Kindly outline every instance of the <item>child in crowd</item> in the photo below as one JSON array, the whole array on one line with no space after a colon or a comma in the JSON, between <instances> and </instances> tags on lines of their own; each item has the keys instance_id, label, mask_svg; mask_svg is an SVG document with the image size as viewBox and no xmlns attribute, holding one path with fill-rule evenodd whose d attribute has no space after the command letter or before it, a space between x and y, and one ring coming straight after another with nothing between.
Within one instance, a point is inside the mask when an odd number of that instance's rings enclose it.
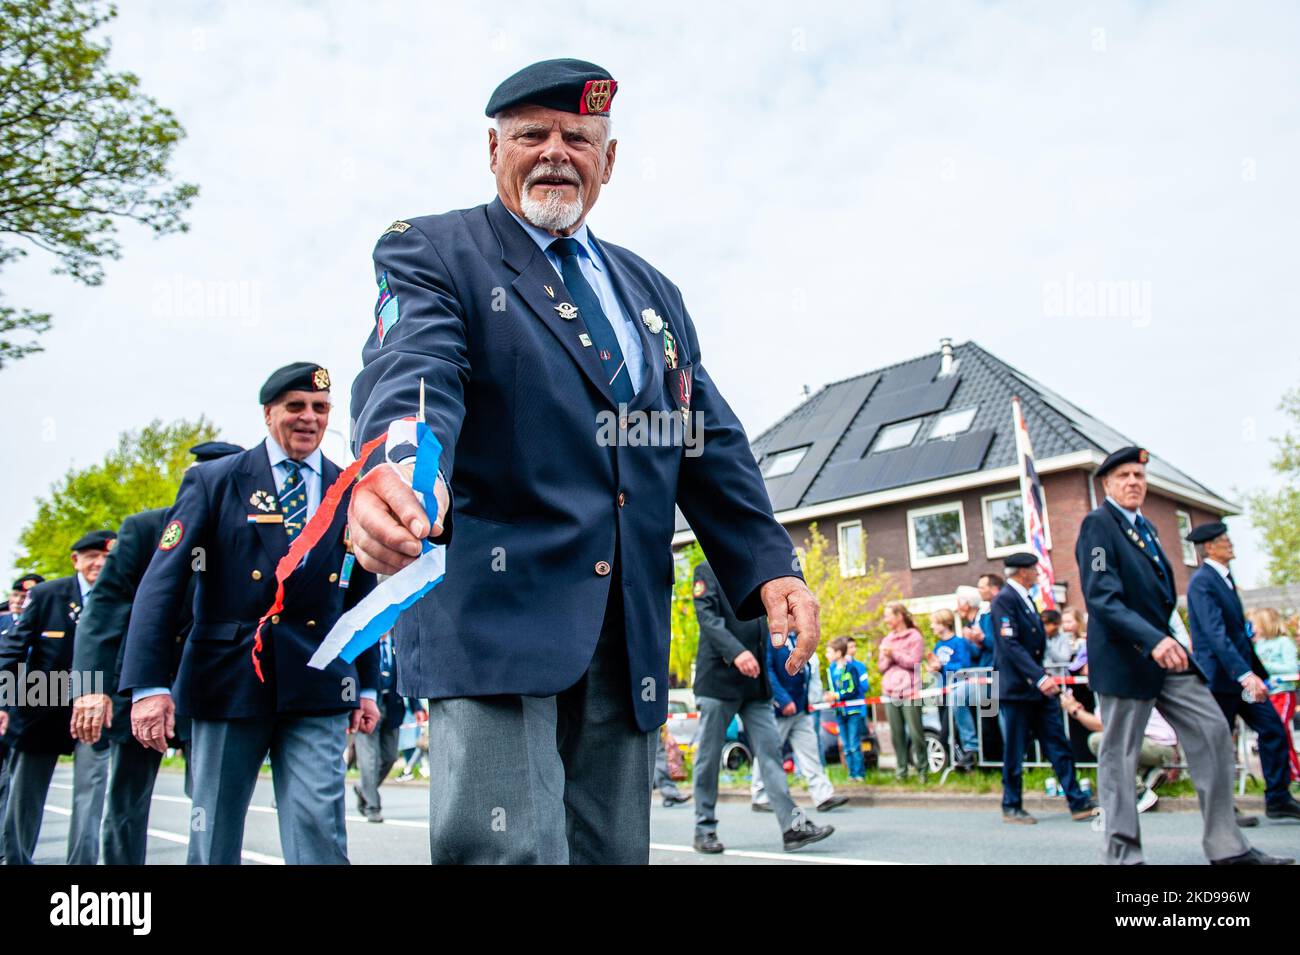
<instances>
[{"instance_id":1,"label":"child in crowd","mask_svg":"<svg viewBox=\"0 0 1300 955\"><path fill-rule=\"evenodd\" d=\"M868 687L867 667L855 660L856 644L851 638L837 637L828 645L828 684L830 689L825 694L826 702L844 702L850 704L834 710L839 729L846 767L851 780L864 780L865 770L861 747L865 729L866 714L864 701Z\"/></svg>"},{"instance_id":2,"label":"child in crowd","mask_svg":"<svg viewBox=\"0 0 1300 955\"><path fill-rule=\"evenodd\" d=\"M948 691L944 697L944 705L952 707L960 751L955 765L963 769L974 763L978 750L978 737L968 695L970 685L961 676L961 671L971 668L974 651L969 641L955 632L956 621L953 612L941 608L930 615L930 622L936 641L934 649L927 659L927 666L933 672L938 673Z\"/></svg>"}]
</instances>

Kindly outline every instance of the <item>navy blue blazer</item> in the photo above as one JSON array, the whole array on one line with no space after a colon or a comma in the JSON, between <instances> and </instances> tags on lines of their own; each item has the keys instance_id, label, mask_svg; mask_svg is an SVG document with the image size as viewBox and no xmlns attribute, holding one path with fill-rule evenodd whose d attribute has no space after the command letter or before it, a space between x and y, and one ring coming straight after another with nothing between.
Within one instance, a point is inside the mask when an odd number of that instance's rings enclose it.
<instances>
[{"instance_id":1,"label":"navy blue blazer","mask_svg":"<svg viewBox=\"0 0 1300 955\"><path fill-rule=\"evenodd\" d=\"M998 699L1012 701L1041 701L1046 698L1037 685L1047 674L1042 665L1046 644L1046 634L1038 613L1031 611L1023 597L1007 582L991 602L990 615L996 639L994 644L995 668L998 674Z\"/></svg>"},{"instance_id":2,"label":"navy blue blazer","mask_svg":"<svg viewBox=\"0 0 1300 955\"><path fill-rule=\"evenodd\" d=\"M1166 672L1150 657L1154 647L1171 634L1169 621L1178 601L1171 563L1156 539L1156 555L1150 554L1122 512L1108 501L1085 516L1074 551L1089 619L1087 638L1090 688L1096 693L1134 699L1152 699L1160 692ZM1191 670L1204 677L1192 658Z\"/></svg>"},{"instance_id":3,"label":"navy blue blazer","mask_svg":"<svg viewBox=\"0 0 1300 955\"><path fill-rule=\"evenodd\" d=\"M178 713L201 719L265 718L280 713L331 713L357 708L361 689L379 689L378 650L373 646L350 665L336 659L322 671L308 668L307 661L339 616L372 589L376 578L356 565L343 588L347 494L342 501L327 532L286 584L284 609L264 627L261 666L266 682L257 680L251 657L257 622L275 600L275 567L290 545L282 523L250 523L250 515L279 513L272 503L276 485L264 442L246 451L193 466L187 472L136 596L127 631L120 690L172 685L172 655L192 572L195 577L193 623L174 684ZM339 468L323 456L322 495L339 475Z\"/></svg>"},{"instance_id":4,"label":"navy blue blazer","mask_svg":"<svg viewBox=\"0 0 1300 955\"><path fill-rule=\"evenodd\" d=\"M1190 579L1188 590L1188 614L1196 664L1205 673L1213 693L1237 695L1242 690L1238 678L1250 671L1266 681L1268 674L1256 654L1251 640L1246 631L1246 620L1239 596L1214 568L1203 562Z\"/></svg>"},{"instance_id":5,"label":"navy blue blazer","mask_svg":"<svg viewBox=\"0 0 1300 955\"><path fill-rule=\"evenodd\" d=\"M0 638L0 668L16 675L20 664L26 664L28 673L67 674L72 666L78 619L82 610L82 599L77 575L44 581L32 589L17 624ZM6 737L7 742L19 751L50 754L70 754L75 746L70 734L71 696L65 699L44 699L32 697L25 701L30 705L10 707L11 725ZM56 691L57 683L49 682L47 693Z\"/></svg>"},{"instance_id":6,"label":"navy blue blazer","mask_svg":"<svg viewBox=\"0 0 1300 955\"><path fill-rule=\"evenodd\" d=\"M758 590L765 581L798 573L789 536L776 521L744 430L703 368L696 332L676 286L631 251L594 239L644 349L642 387L627 407L625 429L599 357L587 344L582 315L566 320L556 309L572 300L544 253L496 199L488 205L410 220L380 237L373 257L384 313L382 342L378 324L363 347L364 368L352 387L353 438L359 444L384 433L391 421L416 413L421 377L426 385L426 419L443 446L441 465L454 499L445 580L396 624L401 693L435 699L492 694L553 695L573 685L588 668L601 628L612 580L621 580L630 671L629 694L642 730L660 725L666 716L675 505L684 512L739 616L750 620L763 613ZM704 439L687 453L680 443L649 442L646 421L661 426L688 408Z\"/></svg>"}]
</instances>

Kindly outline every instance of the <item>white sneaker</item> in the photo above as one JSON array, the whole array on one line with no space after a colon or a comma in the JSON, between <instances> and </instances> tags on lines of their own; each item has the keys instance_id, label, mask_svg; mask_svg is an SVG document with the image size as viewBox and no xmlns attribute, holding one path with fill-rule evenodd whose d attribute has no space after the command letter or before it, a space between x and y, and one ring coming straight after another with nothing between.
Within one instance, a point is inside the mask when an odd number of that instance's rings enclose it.
<instances>
[{"instance_id":1,"label":"white sneaker","mask_svg":"<svg viewBox=\"0 0 1300 955\"><path fill-rule=\"evenodd\" d=\"M1142 813L1153 807L1158 801L1158 796L1153 788L1144 787L1138 795L1137 804L1137 812Z\"/></svg>"}]
</instances>

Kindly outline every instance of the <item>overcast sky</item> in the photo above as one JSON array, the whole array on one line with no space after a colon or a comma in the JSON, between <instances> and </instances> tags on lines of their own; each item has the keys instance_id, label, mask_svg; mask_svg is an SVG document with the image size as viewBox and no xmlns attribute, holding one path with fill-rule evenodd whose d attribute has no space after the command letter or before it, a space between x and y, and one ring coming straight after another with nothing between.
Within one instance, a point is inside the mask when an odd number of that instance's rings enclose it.
<instances>
[{"instance_id":1,"label":"overcast sky","mask_svg":"<svg viewBox=\"0 0 1300 955\"><path fill-rule=\"evenodd\" d=\"M174 161L178 177L201 185L188 234L157 240L131 229L103 287L88 289L53 275L40 252L0 275L8 304L54 312L45 352L0 371L8 450L0 482L0 565L8 564L37 497L68 468L98 462L124 429L206 413L229 439L248 445L264 435L256 392L270 369L301 358L330 368L339 409L331 426L347 430L346 395L373 319L372 246L389 222L491 200L483 108L494 85L519 67L546 57L575 56L600 62L620 81L614 112L618 165L589 221L596 234L637 251L681 286L700 335L704 362L753 436L800 401L801 390L934 350L941 336L974 340L1228 497L1270 481L1271 437L1284 426L1276 403L1298 374L1296 223L1300 221L1300 11L1290 3L754 3L619 4L462 3L128 2L110 31L115 68L132 70L189 131ZM1254 533L1242 516L1232 520L1242 581L1255 581L1263 567ZM1128 309L1088 308L1089 293L1131 282ZM329 437L326 452L341 457L342 438Z\"/></svg>"}]
</instances>

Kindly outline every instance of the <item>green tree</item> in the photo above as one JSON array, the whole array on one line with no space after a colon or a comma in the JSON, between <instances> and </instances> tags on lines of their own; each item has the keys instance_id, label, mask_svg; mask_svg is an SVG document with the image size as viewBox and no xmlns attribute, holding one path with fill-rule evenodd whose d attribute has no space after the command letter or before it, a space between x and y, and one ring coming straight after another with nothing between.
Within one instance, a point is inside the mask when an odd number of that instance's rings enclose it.
<instances>
[{"instance_id":1,"label":"green tree","mask_svg":"<svg viewBox=\"0 0 1300 955\"><path fill-rule=\"evenodd\" d=\"M1260 491L1249 496L1247 502L1253 525L1262 532L1264 549L1268 559L1267 567L1268 581L1273 586L1300 582L1300 389L1293 389L1283 396L1280 408L1291 420L1293 428L1274 440L1279 452L1271 463L1272 469L1282 477L1284 484L1276 492Z\"/></svg>"},{"instance_id":2,"label":"green tree","mask_svg":"<svg viewBox=\"0 0 1300 955\"><path fill-rule=\"evenodd\" d=\"M197 443L216 439L218 430L202 416L197 422L178 421L168 425L156 420L141 430L122 433L117 448L108 454L102 463L70 471L52 487L49 497L38 499L36 517L22 531L15 565L23 572L36 572L48 577L70 574L69 554L72 543L87 531L102 528L117 529L125 517L142 510L170 505L174 501L183 473L193 459L187 450Z\"/></svg>"},{"instance_id":3,"label":"green tree","mask_svg":"<svg viewBox=\"0 0 1300 955\"><path fill-rule=\"evenodd\" d=\"M873 689L879 687L879 674L876 667L876 650L883 635L883 611L885 603L900 599L900 593L891 575L885 571L883 559L872 561L868 555L866 535L863 535L864 574L853 576L842 575L838 553L831 550L829 542L813 522L800 549L801 565L806 582L820 603L821 639L818 651L825 662L824 646L837 636L852 636L858 645L857 659L867 666Z\"/></svg>"},{"instance_id":4,"label":"green tree","mask_svg":"<svg viewBox=\"0 0 1300 955\"><path fill-rule=\"evenodd\" d=\"M691 672L698 651L699 629L694 609L693 576L695 567L704 560L703 550L697 542L692 542L676 555L677 562L671 609L670 624L671 637L669 666L671 674L683 684L691 683Z\"/></svg>"},{"instance_id":5,"label":"green tree","mask_svg":"<svg viewBox=\"0 0 1300 955\"><path fill-rule=\"evenodd\" d=\"M109 71L109 42L93 42L89 35L117 15L114 8L93 0L0 0L0 267L26 254L29 245L49 253L56 258L55 272L92 286L103 281L103 261L121 256L116 227L123 220L142 224L159 235L188 229L181 218L198 192L194 184L169 185L168 162L185 131L171 113L138 90L139 79L131 73ZM41 349L35 338L50 327L51 315L0 304L0 366Z\"/></svg>"}]
</instances>

